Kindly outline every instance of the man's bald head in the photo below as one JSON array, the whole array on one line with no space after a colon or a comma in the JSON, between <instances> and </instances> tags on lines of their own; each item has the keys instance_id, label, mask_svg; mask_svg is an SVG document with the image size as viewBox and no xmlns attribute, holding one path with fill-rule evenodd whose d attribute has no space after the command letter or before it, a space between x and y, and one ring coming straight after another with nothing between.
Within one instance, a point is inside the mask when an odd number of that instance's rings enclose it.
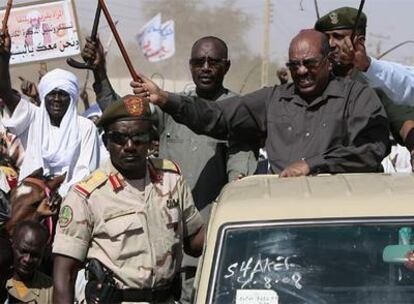
<instances>
[{"instance_id":1,"label":"man's bald head","mask_svg":"<svg viewBox=\"0 0 414 304\"><path fill-rule=\"evenodd\" d=\"M306 40L316 44L320 46L320 51L322 56L328 56L330 49L329 41L325 34L322 33L313 29L307 29L305 30L301 30L291 41L289 49L289 55L291 52L292 46L293 46Z\"/></svg>"},{"instance_id":2,"label":"man's bald head","mask_svg":"<svg viewBox=\"0 0 414 304\"><path fill-rule=\"evenodd\" d=\"M228 58L228 48L225 42L221 39L217 37L213 36L206 36L197 40L193 45L191 51L191 57L195 57L192 55L199 49L202 44L207 44L211 43L215 45L216 50L220 53L216 54L219 55L221 59L222 58Z\"/></svg>"},{"instance_id":3,"label":"man's bald head","mask_svg":"<svg viewBox=\"0 0 414 304\"><path fill-rule=\"evenodd\" d=\"M36 239L38 239L39 243L42 244L46 244L48 239L48 232L44 226L39 223L38 222L29 220L25 220L17 224L14 230L12 238L12 242L15 243L21 241L21 240L25 234L30 233L35 235Z\"/></svg>"},{"instance_id":4,"label":"man's bald head","mask_svg":"<svg viewBox=\"0 0 414 304\"><path fill-rule=\"evenodd\" d=\"M48 230L38 222L29 220L21 222L15 227L12 238L12 243L14 259L14 272L13 277L18 280L24 281L31 280L35 272L41 263L47 243L48 237Z\"/></svg>"}]
</instances>

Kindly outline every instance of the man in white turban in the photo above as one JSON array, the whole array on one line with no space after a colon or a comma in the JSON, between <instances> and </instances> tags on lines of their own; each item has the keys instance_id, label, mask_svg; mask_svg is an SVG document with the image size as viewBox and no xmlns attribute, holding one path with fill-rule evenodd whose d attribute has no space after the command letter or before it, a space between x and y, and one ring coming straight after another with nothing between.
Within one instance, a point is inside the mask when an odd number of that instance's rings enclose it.
<instances>
[{"instance_id":1,"label":"man in white turban","mask_svg":"<svg viewBox=\"0 0 414 304\"><path fill-rule=\"evenodd\" d=\"M7 33L0 38L0 96L12 114L10 118L3 122L10 132L16 135L20 138L25 149L25 157L21 166L19 179L21 180L42 166L46 174L55 175L66 174L65 182L61 186L59 192L63 197L72 185L85 177L98 167L100 155L99 150L99 139L97 129L91 121L77 114L77 104L79 96L79 87L76 75L61 69L56 69L44 75L39 84L39 92L41 103L40 107L35 106L16 92L12 90L11 86L9 69L10 45L8 34Z\"/></svg>"}]
</instances>

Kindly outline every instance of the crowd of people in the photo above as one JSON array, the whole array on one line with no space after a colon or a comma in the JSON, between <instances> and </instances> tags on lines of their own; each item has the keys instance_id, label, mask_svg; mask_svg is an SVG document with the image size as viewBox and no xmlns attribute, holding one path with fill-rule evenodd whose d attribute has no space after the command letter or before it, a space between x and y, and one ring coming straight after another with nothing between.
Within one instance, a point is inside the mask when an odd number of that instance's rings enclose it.
<instances>
[{"instance_id":1,"label":"crowd of people","mask_svg":"<svg viewBox=\"0 0 414 304\"><path fill-rule=\"evenodd\" d=\"M252 174L278 174L283 178L329 173L381 172L395 168L397 157L406 152L407 168L414 156L414 70L402 65L369 57L365 45L367 18L363 12L356 25L357 9L343 7L332 11L318 19L313 29L302 30L291 40L286 68L278 70L280 85L260 89L241 97L222 85L231 65L226 42L217 37L206 36L196 40L190 51L189 67L195 86L195 91L179 94L164 91L142 74L141 81L131 81L131 95L120 97L113 88L107 75L105 57L99 38L87 38L81 57L92 66L95 81L93 86L97 102L82 115L77 112L80 89L77 77L66 69L57 69L43 74L38 85L24 83L25 96L12 88L9 68L11 41L7 29L0 34L0 135L0 303L112 303L129 302L152 303L190 303L198 257L202 251L210 206L225 184ZM389 158L392 142L398 143L401 151Z\"/></svg>"}]
</instances>

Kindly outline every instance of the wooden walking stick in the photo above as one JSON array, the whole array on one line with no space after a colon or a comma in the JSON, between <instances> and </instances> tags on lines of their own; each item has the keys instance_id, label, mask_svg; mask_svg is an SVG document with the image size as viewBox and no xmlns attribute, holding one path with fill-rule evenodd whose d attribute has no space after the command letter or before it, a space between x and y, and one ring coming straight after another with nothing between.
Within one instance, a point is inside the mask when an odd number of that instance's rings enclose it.
<instances>
[{"instance_id":1,"label":"wooden walking stick","mask_svg":"<svg viewBox=\"0 0 414 304\"><path fill-rule=\"evenodd\" d=\"M138 75L134 68L126 50L120 37L117 31L116 27L108 10L104 1L105 0L99 0L99 3L106 19L111 30L117 43L128 69L133 80L137 82L143 82L141 78Z\"/></svg>"},{"instance_id":2,"label":"wooden walking stick","mask_svg":"<svg viewBox=\"0 0 414 304\"><path fill-rule=\"evenodd\" d=\"M91 34L91 40L96 41L101 11L100 5L98 1L93 26ZM68 65L69 65L74 68L81 69L92 69L92 64L94 63L87 61L89 62L82 63L77 61L72 58L68 58L66 61Z\"/></svg>"},{"instance_id":3,"label":"wooden walking stick","mask_svg":"<svg viewBox=\"0 0 414 304\"><path fill-rule=\"evenodd\" d=\"M8 0L6 7L6 8L2 23L2 30L3 32L6 28L7 30L7 25L9 17L13 2L12 0Z\"/></svg>"}]
</instances>

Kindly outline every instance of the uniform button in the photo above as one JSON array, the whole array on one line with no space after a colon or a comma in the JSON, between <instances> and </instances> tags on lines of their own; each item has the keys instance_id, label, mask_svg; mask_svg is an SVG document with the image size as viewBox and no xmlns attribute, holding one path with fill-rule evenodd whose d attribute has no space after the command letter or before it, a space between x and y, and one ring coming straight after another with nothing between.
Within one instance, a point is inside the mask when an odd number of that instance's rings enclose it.
<instances>
[{"instance_id":1,"label":"uniform button","mask_svg":"<svg viewBox=\"0 0 414 304\"><path fill-rule=\"evenodd\" d=\"M193 146L192 149L193 153L195 150L196 152L198 148L195 146Z\"/></svg>"},{"instance_id":2,"label":"uniform button","mask_svg":"<svg viewBox=\"0 0 414 304\"><path fill-rule=\"evenodd\" d=\"M309 137L310 135L309 131L308 133L307 131L305 134L306 137Z\"/></svg>"},{"instance_id":3,"label":"uniform button","mask_svg":"<svg viewBox=\"0 0 414 304\"><path fill-rule=\"evenodd\" d=\"M325 128L326 127L326 123L323 123L322 126L323 127Z\"/></svg>"},{"instance_id":4,"label":"uniform button","mask_svg":"<svg viewBox=\"0 0 414 304\"><path fill-rule=\"evenodd\" d=\"M292 131L292 127L290 126L288 126L287 130L290 131Z\"/></svg>"}]
</instances>

